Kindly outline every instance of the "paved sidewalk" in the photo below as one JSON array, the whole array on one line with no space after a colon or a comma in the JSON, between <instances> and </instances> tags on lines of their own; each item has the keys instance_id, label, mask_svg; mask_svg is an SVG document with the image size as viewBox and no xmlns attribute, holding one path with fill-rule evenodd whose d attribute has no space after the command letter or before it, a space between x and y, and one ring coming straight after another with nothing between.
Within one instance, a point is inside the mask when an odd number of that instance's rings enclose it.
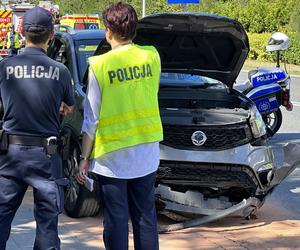
<instances>
[{"instance_id":1,"label":"paved sidewalk","mask_svg":"<svg viewBox=\"0 0 300 250\"><path fill-rule=\"evenodd\" d=\"M167 234L160 235L160 250L196 250L200 249L207 250L250 250L254 249L259 250L275 249L273 250L294 249L300 249L300 221L288 211L282 208L270 199L257 214L258 218L248 221L241 218L228 218L200 227L193 228ZM102 221L100 216L92 218L72 219L63 214L60 217L59 227L63 250L89 250L104 249L102 238ZM13 223L12 233L8 243L7 250L27 250L32 249L34 239L35 225L32 208L32 190L29 190L19 210ZM130 249L133 249L132 242L132 236L130 236Z\"/></svg>"}]
</instances>

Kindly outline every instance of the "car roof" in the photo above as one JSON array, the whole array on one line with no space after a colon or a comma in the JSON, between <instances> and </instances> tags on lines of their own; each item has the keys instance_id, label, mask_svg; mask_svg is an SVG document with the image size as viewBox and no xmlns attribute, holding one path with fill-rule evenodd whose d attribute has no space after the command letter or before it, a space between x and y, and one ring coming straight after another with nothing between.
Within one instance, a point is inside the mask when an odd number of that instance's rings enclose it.
<instances>
[{"instance_id":1,"label":"car roof","mask_svg":"<svg viewBox=\"0 0 300 250\"><path fill-rule=\"evenodd\" d=\"M74 30L71 32L56 31L55 34L55 36L64 37L74 40L98 40L102 39L101 40L105 38L105 30L95 29L96 30L88 29L86 30Z\"/></svg>"}]
</instances>

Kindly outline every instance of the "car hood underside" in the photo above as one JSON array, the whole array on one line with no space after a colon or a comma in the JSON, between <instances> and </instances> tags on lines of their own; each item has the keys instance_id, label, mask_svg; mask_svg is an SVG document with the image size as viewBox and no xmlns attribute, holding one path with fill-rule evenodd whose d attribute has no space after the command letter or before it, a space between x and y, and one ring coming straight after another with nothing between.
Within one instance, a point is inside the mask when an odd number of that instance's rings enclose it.
<instances>
[{"instance_id":1,"label":"car hood underside","mask_svg":"<svg viewBox=\"0 0 300 250\"><path fill-rule=\"evenodd\" d=\"M246 59L249 49L249 44L247 34L240 23L230 18L220 16L195 13L166 13L148 16L138 21L137 32L134 43L141 45L152 45L156 47L160 55L161 59L162 72L169 72L193 74L205 76L218 80L226 84L227 86L232 87ZM105 53L110 50L110 47L104 39L99 45L94 55L99 55Z\"/></svg>"},{"instance_id":2,"label":"car hood underside","mask_svg":"<svg viewBox=\"0 0 300 250\"><path fill-rule=\"evenodd\" d=\"M186 13L180 14L176 13L167 13L148 16L139 21L137 31L137 35L134 42L141 45L152 45L156 47L161 57L162 65L162 71L197 74L219 80L231 87L239 73L246 58L249 50L249 45L247 36L241 24L232 19L215 15L208 15L192 13Z\"/></svg>"}]
</instances>

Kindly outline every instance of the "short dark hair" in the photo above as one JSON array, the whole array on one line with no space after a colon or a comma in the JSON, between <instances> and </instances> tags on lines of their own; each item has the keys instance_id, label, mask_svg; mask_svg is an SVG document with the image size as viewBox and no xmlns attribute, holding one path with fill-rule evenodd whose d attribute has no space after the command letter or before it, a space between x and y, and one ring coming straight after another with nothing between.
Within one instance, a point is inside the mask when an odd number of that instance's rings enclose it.
<instances>
[{"instance_id":1,"label":"short dark hair","mask_svg":"<svg viewBox=\"0 0 300 250\"><path fill-rule=\"evenodd\" d=\"M24 31L24 35L26 40L34 44L42 44L47 42L51 33L53 32L53 27L49 29L45 29L44 31L36 32Z\"/></svg>"},{"instance_id":2,"label":"short dark hair","mask_svg":"<svg viewBox=\"0 0 300 250\"><path fill-rule=\"evenodd\" d=\"M104 10L102 14L103 20L103 22L106 28L110 29L115 36L116 34L116 39L121 40L127 40L132 39L135 37L136 33L136 28L138 19L137 16L135 9L129 4L121 3L123 2L119 2L109 6L106 10Z\"/></svg>"}]
</instances>

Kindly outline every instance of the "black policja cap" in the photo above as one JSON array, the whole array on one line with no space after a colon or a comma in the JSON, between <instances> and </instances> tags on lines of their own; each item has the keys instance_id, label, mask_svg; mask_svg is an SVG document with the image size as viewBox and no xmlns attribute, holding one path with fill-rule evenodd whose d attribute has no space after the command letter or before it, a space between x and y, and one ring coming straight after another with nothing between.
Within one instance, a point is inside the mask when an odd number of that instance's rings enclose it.
<instances>
[{"instance_id":1,"label":"black policja cap","mask_svg":"<svg viewBox=\"0 0 300 250\"><path fill-rule=\"evenodd\" d=\"M50 12L47 10L43 8L37 6L27 11L26 12L23 18L23 30L27 32L33 32L38 33L43 32L50 29L53 25L53 18Z\"/></svg>"}]
</instances>

